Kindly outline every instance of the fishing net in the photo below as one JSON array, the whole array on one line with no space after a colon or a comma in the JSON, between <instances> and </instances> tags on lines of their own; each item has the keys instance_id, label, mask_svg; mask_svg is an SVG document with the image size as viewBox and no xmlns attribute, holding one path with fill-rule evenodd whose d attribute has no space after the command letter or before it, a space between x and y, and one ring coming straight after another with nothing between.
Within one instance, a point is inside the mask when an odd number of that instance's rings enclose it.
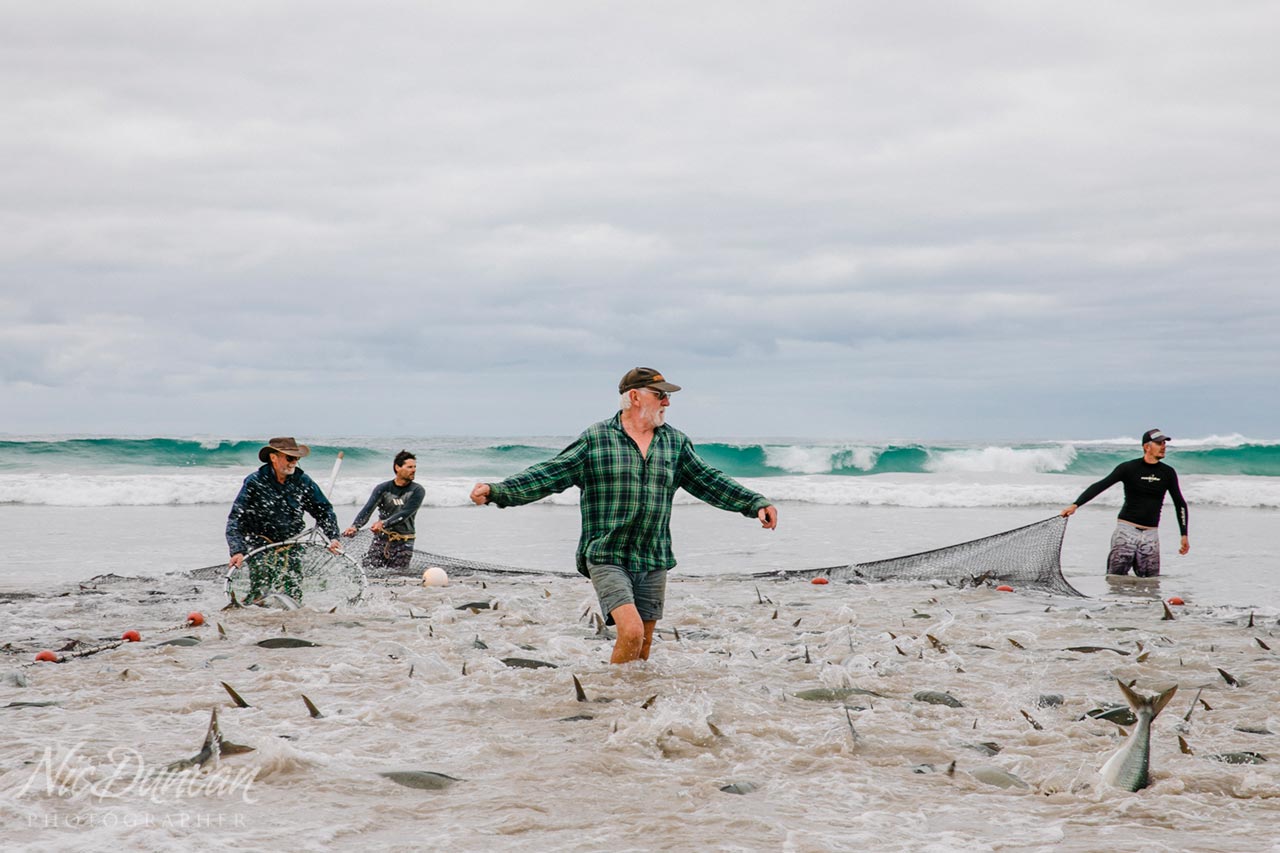
<instances>
[{"instance_id":1,"label":"fishing net","mask_svg":"<svg viewBox=\"0 0 1280 853\"><path fill-rule=\"evenodd\" d=\"M312 528L285 542L271 544L248 552L241 567L228 569L225 578L225 590L229 598L233 595L240 603L249 603L263 599L275 592L286 595L298 603L320 608L360 602L368 583L362 565L346 553L334 554L328 550L329 541L322 532Z\"/></svg>"},{"instance_id":2,"label":"fishing net","mask_svg":"<svg viewBox=\"0 0 1280 853\"><path fill-rule=\"evenodd\" d=\"M1085 597L1064 578L1061 570L1060 555L1067 519L1059 515L1046 520L982 538L934 550L877 561L798 571L775 571L756 574L751 576L825 577L854 581L919 581L936 580L959 586L991 584L1007 584L1019 589L1039 589L1057 594Z\"/></svg>"},{"instance_id":3,"label":"fishing net","mask_svg":"<svg viewBox=\"0 0 1280 853\"><path fill-rule=\"evenodd\" d=\"M249 570L233 570L227 574L227 590L243 602L251 602L271 592L281 592L317 608L360 601L370 577L415 576L436 565L455 577L474 574L578 576L573 572L551 572L465 559L413 549L410 542L394 542L365 530L342 540L344 554L335 555L327 550L327 537L313 529L288 542L255 551L245 561ZM827 577L834 580L865 581L940 581L958 586L1008 584L1019 589L1038 589L1058 594L1084 597L1063 576L1059 557L1068 519L1058 516L1043 521L944 548L877 561L803 570L779 570L750 574L745 577ZM254 564L259 567L255 586Z\"/></svg>"},{"instance_id":4,"label":"fishing net","mask_svg":"<svg viewBox=\"0 0 1280 853\"><path fill-rule=\"evenodd\" d=\"M489 574L578 576L576 572L560 572L537 570L458 558L409 548L407 565L400 565L396 558L395 545L367 530L362 530L355 537L342 539L345 553L360 563L368 577L381 578L396 575L421 575L428 567L441 567L451 575Z\"/></svg>"}]
</instances>

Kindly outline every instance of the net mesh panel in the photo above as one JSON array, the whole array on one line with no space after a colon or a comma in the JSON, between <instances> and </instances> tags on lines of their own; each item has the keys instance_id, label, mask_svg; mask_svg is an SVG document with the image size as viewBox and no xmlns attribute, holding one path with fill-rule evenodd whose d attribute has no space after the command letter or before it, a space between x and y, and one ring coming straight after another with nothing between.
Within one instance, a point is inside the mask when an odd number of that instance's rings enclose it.
<instances>
[{"instance_id":1,"label":"net mesh panel","mask_svg":"<svg viewBox=\"0 0 1280 853\"><path fill-rule=\"evenodd\" d=\"M328 538L314 527L288 542L271 545L249 552L241 568L228 570L224 586L229 598L232 593L240 603L248 603L272 593L282 593L301 603L318 609L360 602L367 587L367 579L361 565L347 553L333 554L328 549Z\"/></svg>"},{"instance_id":2,"label":"net mesh panel","mask_svg":"<svg viewBox=\"0 0 1280 853\"><path fill-rule=\"evenodd\" d=\"M1020 589L1040 589L1058 594L1085 597L1066 580L1061 571L1060 555L1067 519L1059 515L1046 520L982 538L925 552L877 561L809 570L764 572L751 576L827 577L834 579L856 581L919 581L936 580L959 586L1001 583Z\"/></svg>"},{"instance_id":3,"label":"net mesh panel","mask_svg":"<svg viewBox=\"0 0 1280 853\"><path fill-rule=\"evenodd\" d=\"M378 559L379 548L375 544L375 537L368 529L359 531L355 537L342 539L344 549L347 555L360 563L367 576L377 578L407 575L420 575L429 567L441 567L449 574L462 576L478 573L516 575L549 575L578 577L577 572L561 572L538 570L464 559L413 549L408 568L389 567ZM374 548L370 556L371 544Z\"/></svg>"},{"instance_id":4,"label":"net mesh panel","mask_svg":"<svg viewBox=\"0 0 1280 853\"><path fill-rule=\"evenodd\" d=\"M1041 522L943 548L884 560L804 570L777 570L750 574L744 577L828 577L835 580L864 581L941 581L957 586L1007 584L1020 589L1039 589L1057 594L1085 597L1062 576L1060 554L1068 519L1056 516ZM408 568L380 565L375 537L364 529L353 538L342 538L344 554L335 556L328 551L326 537L311 530L297 546L302 566L302 598L307 604L319 607L360 600L369 577L416 576L435 565L452 575L488 574L578 577L578 573L538 570L459 558L413 549ZM227 586L244 602L249 592L250 579L244 571L230 573Z\"/></svg>"}]
</instances>

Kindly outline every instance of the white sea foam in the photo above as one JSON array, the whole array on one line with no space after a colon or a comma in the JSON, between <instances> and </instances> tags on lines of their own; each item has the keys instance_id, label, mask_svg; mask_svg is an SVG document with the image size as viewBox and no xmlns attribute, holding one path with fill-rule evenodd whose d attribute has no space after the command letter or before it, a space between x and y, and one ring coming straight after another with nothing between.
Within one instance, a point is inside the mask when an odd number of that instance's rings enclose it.
<instances>
[{"instance_id":1,"label":"white sea foam","mask_svg":"<svg viewBox=\"0 0 1280 853\"><path fill-rule=\"evenodd\" d=\"M764 451L766 464L771 467L798 474L826 474L838 469L855 468L861 470L871 470L875 465L881 451L876 448L854 445L827 446L819 445L787 445L783 446L765 446Z\"/></svg>"},{"instance_id":2,"label":"white sea foam","mask_svg":"<svg viewBox=\"0 0 1280 853\"><path fill-rule=\"evenodd\" d=\"M1274 440L1264 440L1249 438L1237 433L1224 436L1213 435L1202 438L1181 439L1176 437L1172 440L1174 445L1185 447L1213 447L1232 448L1246 446L1273 446L1280 443Z\"/></svg>"},{"instance_id":3,"label":"white sea foam","mask_svg":"<svg viewBox=\"0 0 1280 853\"><path fill-rule=\"evenodd\" d=\"M1180 437L1175 434L1173 444L1179 447L1233 448L1245 446L1273 446L1280 443L1273 439L1261 439L1249 438L1237 432L1226 435L1211 435L1199 438L1188 438ZM1137 447L1140 443L1140 435L1101 439L1079 439L1062 442L1066 444L1080 446L1108 446Z\"/></svg>"},{"instance_id":4,"label":"white sea foam","mask_svg":"<svg viewBox=\"0 0 1280 853\"><path fill-rule=\"evenodd\" d=\"M1064 471L1076 459L1076 449L1070 444L1056 446L1024 449L1001 446L991 446L973 449L943 450L930 450L924 467L929 471L939 473L1002 472L1007 473L1047 473Z\"/></svg>"},{"instance_id":5,"label":"white sea foam","mask_svg":"<svg viewBox=\"0 0 1280 853\"><path fill-rule=\"evenodd\" d=\"M744 484L774 500L840 506L971 507L1066 506L1094 478L1029 471L996 472L976 466L967 471L962 461L943 474L889 474L855 477L820 474L741 479ZM82 507L231 505L244 477L230 474L107 474L90 477L66 474L0 474L0 504ZM1280 508L1280 478L1190 475L1181 478L1183 493L1191 503L1270 509ZM477 478L451 477L418 480L426 488L425 507L468 507L470 491ZM384 478L372 477L339 478L332 499L343 520L363 505L375 485ZM545 499L549 504L570 506L578 504L577 488ZM1119 506L1124 495L1117 486L1095 500L1100 505ZM696 499L682 491L675 497L678 503L696 503Z\"/></svg>"}]
</instances>

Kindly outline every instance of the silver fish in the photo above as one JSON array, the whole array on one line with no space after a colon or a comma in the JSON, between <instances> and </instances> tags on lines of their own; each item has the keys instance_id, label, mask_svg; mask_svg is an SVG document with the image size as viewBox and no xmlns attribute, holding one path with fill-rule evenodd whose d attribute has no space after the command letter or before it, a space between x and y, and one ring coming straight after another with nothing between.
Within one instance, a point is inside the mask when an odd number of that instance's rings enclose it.
<instances>
[{"instance_id":1,"label":"silver fish","mask_svg":"<svg viewBox=\"0 0 1280 853\"><path fill-rule=\"evenodd\" d=\"M1219 754L1207 756L1211 760L1218 761L1223 763L1239 765L1248 764L1258 764L1266 762L1268 759L1259 753L1248 751L1231 753Z\"/></svg>"},{"instance_id":2,"label":"silver fish","mask_svg":"<svg viewBox=\"0 0 1280 853\"><path fill-rule=\"evenodd\" d=\"M720 791L731 794L740 795L745 795L757 790L757 785L749 781L741 781L728 784L720 788Z\"/></svg>"},{"instance_id":3,"label":"silver fish","mask_svg":"<svg viewBox=\"0 0 1280 853\"><path fill-rule=\"evenodd\" d=\"M166 767L166 771L176 772L203 765L211 759L216 759L221 756L243 753L253 751L253 747L236 744L223 740L217 718L217 712L215 707L211 712L211 717L208 729L200 752L190 758L173 762Z\"/></svg>"},{"instance_id":4,"label":"silver fish","mask_svg":"<svg viewBox=\"0 0 1280 853\"><path fill-rule=\"evenodd\" d=\"M252 603L263 607L280 609L288 611L298 610L301 606L298 601L284 593L272 592Z\"/></svg>"},{"instance_id":5,"label":"silver fish","mask_svg":"<svg viewBox=\"0 0 1280 853\"><path fill-rule=\"evenodd\" d=\"M407 770L382 772L379 775L405 787L415 788L423 790L441 790L448 787L454 783L463 780L444 774L431 771Z\"/></svg>"},{"instance_id":6,"label":"silver fish","mask_svg":"<svg viewBox=\"0 0 1280 853\"><path fill-rule=\"evenodd\" d=\"M200 638L192 636L183 636L158 643L151 647L168 646L173 646L188 647L197 645L201 642Z\"/></svg>"},{"instance_id":7,"label":"silver fish","mask_svg":"<svg viewBox=\"0 0 1280 853\"><path fill-rule=\"evenodd\" d=\"M840 688L813 688L800 691L793 694L796 698L808 701L842 701L852 696L861 695L884 698L882 694L860 688L848 687Z\"/></svg>"},{"instance_id":8,"label":"silver fish","mask_svg":"<svg viewBox=\"0 0 1280 853\"><path fill-rule=\"evenodd\" d=\"M557 668L556 664L533 659L515 657L501 658L501 662L509 667L518 668Z\"/></svg>"},{"instance_id":9,"label":"silver fish","mask_svg":"<svg viewBox=\"0 0 1280 853\"><path fill-rule=\"evenodd\" d=\"M1024 780L1012 773L991 765L982 765L968 772L976 779L986 784L1004 788L1012 788L1027 789L1031 786Z\"/></svg>"},{"instance_id":10,"label":"silver fish","mask_svg":"<svg viewBox=\"0 0 1280 853\"><path fill-rule=\"evenodd\" d=\"M1116 682L1137 716L1137 725L1122 747L1105 762L1100 771L1104 783L1129 791L1137 791L1149 785L1150 729L1152 722L1170 701L1177 689L1175 685L1157 696L1143 697L1121 682Z\"/></svg>"},{"instance_id":11,"label":"silver fish","mask_svg":"<svg viewBox=\"0 0 1280 853\"><path fill-rule=\"evenodd\" d=\"M916 701L959 708L964 706L962 702L950 694L945 692L928 690L916 692L913 697Z\"/></svg>"},{"instance_id":12,"label":"silver fish","mask_svg":"<svg viewBox=\"0 0 1280 853\"><path fill-rule=\"evenodd\" d=\"M265 648L271 649L294 648L317 647L319 644L298 638L290 637L273 637L259 641L256 645Z\"/></svg>"}]
</instances>

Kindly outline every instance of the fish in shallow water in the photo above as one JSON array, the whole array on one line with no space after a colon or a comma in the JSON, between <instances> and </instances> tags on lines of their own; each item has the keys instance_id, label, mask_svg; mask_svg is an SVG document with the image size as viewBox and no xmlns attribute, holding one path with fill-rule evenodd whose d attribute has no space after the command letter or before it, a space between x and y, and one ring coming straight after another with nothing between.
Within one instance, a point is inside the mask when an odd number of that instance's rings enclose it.
<instances>
[{"instance_id":1,"label":"fish in shallow water","mask_svg":"<svg viewBox=\"0 0 1280 853\"><path fill-rule=\"evenodd\" d=\"M982 765L969 771L972 776L983 783L1003 788L1012 788L1027 789L1031 786L1024 780L1014 774L997 767L989 765Z\"/></svg>"},{"instance_id":2,"label":"fish in shallow water","mask_svg":"<svg viewBox=\"0 0 1280 853\"><path fill-rule=\"evenodd\" d=\"M261 598L254 601L253 604L264 607L284 610L289 611L298 610L302 607L297 600L286 594L277 592L272 592Z\"/></svg>"},{"instance_id":3,"label":"fish in shallow water","mask_svg":"<svg viewBox=\"0 0 1280 853\"><path fill-rule=\"evenodd\" d=\"M815 688L803 690L792 694L797 698L808 701L841 701L855 695L863 695L883 698L883 695L869 690L851 687L841 688Z\"/></svg>"},{"instance_id":4,"label":"fish in shallow water","mask_svg":"<svg viewBox=\"0 0 1280 853\"><path fill-rule=\"evenodd\" d=\"M1138 718L1130 708L1120 705L1116 705L1105 708L1097 708L1089 711L1077 719L1082 720L1089 718L1093 718L1108 721L1123 726L1131 726L1138 722Z\"/></svg>"},{"instance_id":5,"label":"fish in shallow water","mask_svg":"<svg viewBox=\"0 0 1280 853\"><path fill-rule=\"evenodd\" d=\"M218 722L216 707L211 712L210 723L201 750L193 757L176 761L168 765L165 770L175 772L201 766L210 760L226 755L238 754L253 751L253 747L233 743L223 740Z\"/></svg>"},{"instance_id":6,"label":"fish in shallow water","mask_svg":"<svg viewBox=\"0 0 1280 853\"><path fill-rule=\"evenodd\" d=\"M1068 647L1063 650L1068 651L1082 653L1094 653L1102 651L1107 651L1115 653L1122 656L1129 656L1131 653L1127 651L1111 647L1083 645L1085 646L1078 646Z\"/></svg>"},{"instance_id":7,"label":"fish in shallow water","mask_svg":"<svg viewBox=\"0 0 1280 853\"><path fill-rule=\"evenodd\" d=\"M290 637L274 637L259 641L255 644L261 647L270 649L285 648L292 648L315 647L321 645L306 640Z\"/></svg>"},{"instance_id":8,"label":"fish in shallow water","mask_svg":"<svg viewBox=\"0 0 1280 853\"><path fill-rule=\"evenodd\" d=\"M441 790L448 787L454 783L463 780L445 774L428 771L410 770L412 771L395 771L383 772L379 775L405 787L427 790Z\"/></svg>"},{"instance_id":9,"label":"fish in shallow water","mask_svg":"<svg viewBox=\"0 0 1280 853\"><path fill-rule=\"evenodd\" d=\"M247 708L251 707L240 695L233 687L224 681L221 684L237 706L241 708Z\"/></svg>"},{"instance_id":10,"label":"fish in shallow water","mask_svg":"<svg viewBox=\"0 0 1280 853\"><path fill-rule=\"evenodd\" d=\"M1156 696L1145 697L1134 691L1122 682L1116 682L1135 713L1137 725L1122 747L1105 762L1100 771L1104 783L1129 791L1137 791L1149 785L1150 729L1152 722L1170 701L1177 689L1176 685Z\"/></svg>"},{"instance_id":11,"label":"fish in shallow water","mask_svg":"<svg viewBox=\"0 0 1280 853\"><path fill-rule=\"evenodd\" d=\"M742 781L731 783L721 787L720 791L731 794L744 795L757 790L757 786L753 783L748 781Z\"/></svg>"},{"instance_id":12,"label":"fish in shallow water","mask_svg":"<svg viewBox=\"0 0 1280 853\"><path fill-rule=\"evenodd\" d=\"M1243 752L1226 753L1206 756L1211 760L1229 764L1242 765L1248 764L1251 765L1265 763L1268 759L1259 753L1248 751Z\"/></svg>"},{"instance_id":13,"label":"fish in shallow water","mask_svg":"<svg viewBox=\"0 0 1280 853\"><path fill-rule=\"evenodd\" d=\"M192 636L184 636L157 643L152 647L167 646L171 646L188 647L197 645L201 642L200 638Z\"/></svg>"},{"instance_id":14,"label":"fish in shallow water","mask_svg":"<svg viewBox=\"0 0 1280 853\"><path fill-rule=\"evenodd\" d=\"M912 695L914 700L931 704L944 705L957 708L964 707L963 703L949 693L929 690L930 691L919 691Z\"/></svg>"},{"instance_id":15,"label":"fish in shallow water","mask_svg":"<svg viewBox=\"0 0 1280 853\"><path fill-rule=\"evenodd\" d=\"M556 664L533 659L513 657L509 657L500 659L506 666L516 668L557 668Z\"/></svg>"}]
</instances>

